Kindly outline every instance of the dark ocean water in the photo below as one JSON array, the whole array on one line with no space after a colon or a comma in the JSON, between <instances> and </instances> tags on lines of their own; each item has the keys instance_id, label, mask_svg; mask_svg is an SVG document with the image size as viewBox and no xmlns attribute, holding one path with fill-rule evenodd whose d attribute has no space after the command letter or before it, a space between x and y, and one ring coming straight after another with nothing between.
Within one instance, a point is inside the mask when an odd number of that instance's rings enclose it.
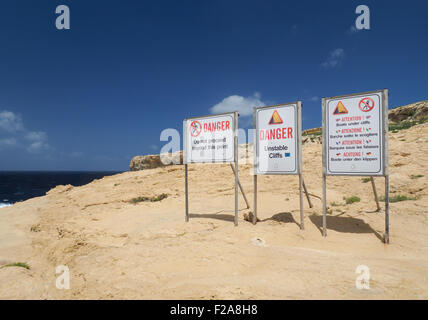
<instances>
[{"instance_id":1,"label":"dark ocean water","mask_svg":"<svg viewBox=\"0 0 428 320\"><path fill-rule=\"evenodd\" d=\"M14 203L19 201L23 201L31 198L45 195L46 192L58 185L65 185L70 184L74 186L80 186L89 183L95 179L99 179L105 176L111 176L120 172L0 172L0 208Z\"/></svg>"}]
</instances>

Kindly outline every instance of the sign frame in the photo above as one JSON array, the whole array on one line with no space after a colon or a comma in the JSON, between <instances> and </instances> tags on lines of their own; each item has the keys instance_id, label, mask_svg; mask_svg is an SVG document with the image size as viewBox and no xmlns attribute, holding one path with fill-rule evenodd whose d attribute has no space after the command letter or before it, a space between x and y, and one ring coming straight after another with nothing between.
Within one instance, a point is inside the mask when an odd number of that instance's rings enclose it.
<instances>
[{"instance_id":1,"label":"sign frame","mask_svg":"<svg viewBox=\"0 0 428 320\"><path fill-rule=\"evenodd\" d=\"M365 177L369 176L371 178L372 186L378 210L380 210L378 199L373 177L376 176L385 178L385 225L384 242L389 244L389 173L388 130L388 105L389 93L388 89L381 89L383 90L378 90L331 97L322 98L322 162L323 216L323 236L327 237L326 214L327 209L326 190L326 176L361 176ZM381 145L381 149L380 153L381 157L381 173L359 172L361 173L331 173L328 169L328 148L327 135L329 134L327 125L328 121L327 110L328 112L327 101L332 100L369 96L369 95L380 94L381 98L380 102L382 106L382 110L379 111L381 126L379 132L382 136L380 137Z\"/></svg>"},{"instance_id":2,"label":"sign frame","mask_svg":"<svg viewBox=\"0 0 428 320\"><path fill-rule=\"evenodd\" d=\"M201 161L187 161L187 151L188 133L186 124L190 120L210 119L211 118L226 116L232 116L232 120L233 126L232 130L234 133L234 135L237 135L238 128L237 127L237 122L235 118L240 116L237 112L225 112L227 113L223 113L211 115L195 117L185 118L183 121L184 142L183 155L183 161L185 164L188 163L205 163L203 164L212 163L231 163L235 162L234 156L230 161L220 160L213 160L205 162ZM238 147L234 143L234 148Z\"/></svg>"},{"instance_id":3,"label":"sign frame","mask_svg":"<svg viewBox=\"0 0 428 320\"><path fill-rule=\"evenodd\" d=\"M226 163L230 163L235 177L235 208L234 225L238 227L238 185L240 187L246 201L246 198L241 185L239 181L238 170L238 122L239 114L236 110L235 112L230 112L218 114L203 116L187 118L183 119L183 136L184 140L183 151L183 161L185 169L185 221L189 222L190 218L189 211L189 199L188 176L188 164L197 163L207 164ZM233 142L234 149L233 152L233 160L229 161L209 161L205 162L201 161L194 162L194 161L187 162L188 134L189 134L187 126L189 120L205 119L209 118L213 118L227 115L232 115L233 129L232 127L234 141ZM234 161L235 166L232 165ZM248 202L247 205L248 208Z\"/></svg>"},{"instance_id":4,"label":"sign frame","mask_svg":"<svg viewBox=\"0 0 428 320\"><path fill-rule=\"evenodd\" d=\"M295 145L295 171L282 171L268 172L270 171L263 172L259 171L258 163L254 168L256 175L295 175L299 174L302 165L301 152L301 145L299 139L301 140L301 101L296 102L275 105L271 106L260 107L254 108L253 114L255 120L254 125L255 131L257 134L259 130L257 120L257 112L264 110L275 109L288 106L295 106L295 124L296 129L297 137ZM259 157L259 147L258 149L259 141L259 136L260 135L256 134L254 144L254 154L257 160Z\"/></svg>"},{"instance_id":5,"label":"sign frame","mask_svg":"<svg viewBox=\"0 0 428 320\"><path fill-rule=\"evenodd\" d=\"M381 157L381 167L378 173L374 173L354 172L348 173L342 172L334 173L328 170L328 160L327 158L325 164L326 166L326 174L330 176L385 176L385 171L387 166L387 162L385 162L386 152L385 144L388 142L385 139L385 133L380 137L381 145L380 155ZM335 99L333 100L348 98L364 97L364 96L376 94L381 94L382 98L381 104L385 107L385 95L384 90L375 90L377 91L372 91L339 96L322 98L323 126L327 129L328 122L328 118L326 114L328 110L327 101ZM385 128L388 124L388 118L385 119L385 113L382 109L379 114L380 114L380 128L379 133L385 132ZM324 137L324 129L323 131L323 157L329 155L328 145L328 141L327 136ZM327 134L329 132L325 132Z\"/></svg>"},{"instance_id":6,"label":"sign frame","mask_svg":"<svg viewBox=\"0 0 428 320\"><path fill-rule=\"evenodd\" d=\"M312 208L312 204L309 197L303 177L302 152L302 118L301 114L302 106L302 101L294 101L296 102L283 103L275 105L260 107L255 107L253 110L253 125L255 132L253 159L254 170L253 174L254 192L254 205L253 224L256 224L257 220L257 175L299 175L299 193L300 215L300 227L303 231L304 227L303 195L302 189L304 189L310 207ZM260 110L276 109L289 106L295 106L295 143L296 157L295 155L296 170L292 172L261 172L258 170L259 160L259 130L257 118Z\"/></svg>"}]
</instances>

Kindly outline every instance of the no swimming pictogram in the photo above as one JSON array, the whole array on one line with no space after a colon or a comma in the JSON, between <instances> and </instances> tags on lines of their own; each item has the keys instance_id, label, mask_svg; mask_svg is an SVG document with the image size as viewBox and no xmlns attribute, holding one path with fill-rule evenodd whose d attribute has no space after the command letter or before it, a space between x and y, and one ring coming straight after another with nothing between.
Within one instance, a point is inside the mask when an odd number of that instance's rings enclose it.
<instances>
[{"instance_id":1,"label":"no swimming pictogram","mask_svg":"<svg viewBox=\"0 0 428 320\"><path fill-rule=\"evenodd\" d=\"M363 98L359 103L359 109L364 112L368 112L372 110L374 108L375 104L374 100L371 98Z\"/></svg>"},{"instance_id":2,"label":"no swimming pictogram","mask_svg":"<svg viewBox=\"0 0 428 320\"><path fill-rule=\"evenodd\" d=\"M202 126L200 122L198 121L192 121L190 125L190 130L191 136L196 137L200 134L202 130Z\"/></svg>"}]
</instances>

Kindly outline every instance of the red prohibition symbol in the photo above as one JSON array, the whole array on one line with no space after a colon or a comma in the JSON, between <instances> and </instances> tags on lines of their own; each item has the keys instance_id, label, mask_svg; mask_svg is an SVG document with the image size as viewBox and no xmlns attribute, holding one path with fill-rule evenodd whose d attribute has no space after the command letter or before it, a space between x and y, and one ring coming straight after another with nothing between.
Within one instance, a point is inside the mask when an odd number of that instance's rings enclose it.
<instances>
[{"instance_id":1,"label":"red prohibition symbol","mask_svg":"<svg viewBox=\"0 0 428 320\"><path fill-rule=\"evenodd\" d=\"M200 134L202 130L202 126L199 121L193 121L190 125L191 136L196 137Z\"/></svg>"},{"instance_id":2,"label":"red prohibition symbol","mask_svg":"<svg viewBox=\"0 0 428 320\"><path fill-rule=\"evenodd\" d=\"M364 112L368 112L372 110L374 108L375 104L374 100L371 98L363 98L359 103L359 109Z\"/></svg>"}]
</instances>

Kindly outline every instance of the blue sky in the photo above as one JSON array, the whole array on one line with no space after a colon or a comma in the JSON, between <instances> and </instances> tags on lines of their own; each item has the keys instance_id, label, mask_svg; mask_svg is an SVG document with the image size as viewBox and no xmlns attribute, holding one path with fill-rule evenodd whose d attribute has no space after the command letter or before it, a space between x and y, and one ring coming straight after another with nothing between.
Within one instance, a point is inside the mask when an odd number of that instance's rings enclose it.
<instances>
[{"instance_id":1,"label":"blue sky","mask_svg":"<svg viewBox=\"0 0 428 320\"><path fill-rule=\"evenodd\" d=\"M3 0L0 8L0 170L126 170L133 155L156 153L164 143L158 140L162 129L175 128L181 132L183 119L237 106L241 112L240 123L245 126L251 123L251 117L246 115L254 103L268 105L299 100L303 100L303 128L321 126L321 98L325 97L386 88L390 89L390 107L428 99L428 21L426 17L428 6L426 1L408 1L400 3L389 1L163 1L102 1L64 0L26 1ZM356 31L351 29L357 17L354 9L360 4L368 5L371 13L371 30ZM55 29L55 7L62 4L68 5L71 13L71 30Z\"/></svg>"}]
</instances>

